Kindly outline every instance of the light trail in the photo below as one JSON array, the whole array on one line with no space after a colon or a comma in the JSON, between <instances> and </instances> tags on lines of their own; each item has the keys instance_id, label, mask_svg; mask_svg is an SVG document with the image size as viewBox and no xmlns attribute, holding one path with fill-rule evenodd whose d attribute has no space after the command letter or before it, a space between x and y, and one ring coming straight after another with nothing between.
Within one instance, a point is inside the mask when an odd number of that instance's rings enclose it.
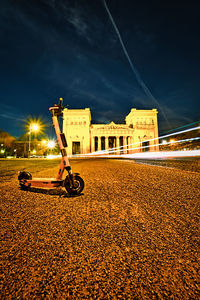
<instances>
[{"instance_id":1,"label":"light trail","mask_svg":"<svg viewBox=\"0 0 200 300\"><path fill-rule=\"evenodd\" d=\"M151 92L142 79L139 73L131 60L127 50L125 46L118 28L115 22L109 9L105 0L103 0L104 6L107 12L113 26L119 39L121 45L125 55L134 74L139 84L142 88L145 93L160 109L168 125L170 126L169 122L165 113L161 106L154 96L153 96Z\"/></svg>"},{"instance_id":2,"label":"light trail","mask_svg":"<svg viewBox=\"0 0 200 300\"><path fill-rule=\"evenodd\" d=\"M196 137L196 138L185 139L171 142L168 142L164 145L169 145L178 143L192 141L196 140L200 140L200 137ZM137 147L126 149L127 152L127 150L129 151L143 149L151 147L149 145L147 146L143 146ZM157 143L159 144L151 145L152 147L157 146L159 146L163 144L161 143ZM114 152L113 150L108 153L113 153L117 151L115 150ZM119 151L121 152L125 150L123 149L121 150Z\"/></svg>"},{"instance_id":3,"label":"light trail","mask_svg":"<svg viewBox=\"0 0 200 300\"><path fill-rule=\"evenodd\" d=\"M85 155L83 156L87 155L87 156L104 154L108 153L117 152L119 150L121 153L124 150L128 150L123 148L127 148L127 146L131 146L139 144L137 143L133 143L131 144L127 144L119 147L115 147L110 149L105 150L97 151L90 153L86 154L82 154L79 156ZM200 126L198 126L193 128L192 128L177 132L165 135L160 137L147 140L143 141L144 142L149 142L154 140L158 140L172 136L188 132L200 129ZM142 146L135 148L131 148L132 150L135 149L140 149L146 147L150 147L148 146ZM156 145L151 145L152 147L154 146L158 146L163 144L161 143L160 143ZM173 142L169 142L171 143L167 143L164 145L170 144ZM116 151L113 151L114 150Z\"/></svg>"},{"instance_id":4,"label":"light trail","mask_svg":"<svg viewBox=\"0 0 200 300\"><path fill-rule=\"evenodd\" d=\"M82 154L75 157L104 157L105 154L109 155L109 154L117 152L123 152L124 150L125 149L117 150L109 149L111 150L107 150L106 154L103 150L102 152L100 151L87 154ZM196 138L185 139L171 142L166 143L165 145L169 145L176 144L183 142L187 142L196 140L200 140L200 137L196 137ZM149 145L147 146L143 146L137 147L126 149L127 152L127 150L130 151L143 149L151 147ZM162 145L161 143L159 143L157 144L151 146L154 147ZM131 154L124 154L127 155L133 155ZM119 155L123 157L123 154ZM162 151L158 151L161 153L162 153ZM178 151L173 151L176 152ZM152 152L147 152L150 153ZM191 149L190 151L192 151ZM183 152L185 152L184 150ZM135 154L137 154L136 152Z\"/></svg>"},{"instance_id":5,"label":"light trail","mask_svg":"<svg viewBox=\"0 0 200 300\"><path fill-rule=\"evenodd\" d=\"M139 159L163 159L172 158L196 157L200 157L200 150L188 150L184 151L167 151L149 152L135 153L131 154L113 155L107 155L99 156L102 158L111 158L109 159L118 158ZM94 155L89 158L96 158L98 157ZM87 157L88 159L88 156L84 156Z\"/></svg>"},{"instance_id":6,"label":"light trail","mask_svg":"<svg viewBox=\"0 0 200 300\"><path fill-rule=\"evenodd\" d=\"M129 158L134 158L151 159L161 159L173 157L173 158L188 157L196 157L200 156L200 150L188 150L184 151L169 151L147 152L131 154L124 155L124 157Z\"/></svg>"}]
</instances>

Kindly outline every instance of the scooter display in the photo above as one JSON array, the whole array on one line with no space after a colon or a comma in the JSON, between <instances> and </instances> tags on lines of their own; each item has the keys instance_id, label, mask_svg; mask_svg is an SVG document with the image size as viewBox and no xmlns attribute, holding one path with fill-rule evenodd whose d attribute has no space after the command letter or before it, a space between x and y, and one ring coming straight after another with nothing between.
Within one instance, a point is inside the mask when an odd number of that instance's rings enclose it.
<instances>
[{"instance_id":1,"label":"scooter display","mask_svg":"<svg viewBox=\"0 0 200 300\"><path fill-rule=\"evenodd\" d=\"M25 171L19 171L18 178L21 189L26 190L30 189L31 187L40 188L49 188L65 187L66 191L71 195L79 195L83 191L84 187L84 183L83 179L79 175L79 173L73 173L67 156L67 152L65 148L67 147L67 143L66 139L65 134L61 132L59 124L59 117L63 115L63 108L62 104L63 100L61 97L59 100L59 105L55 104L54 106L49 108L52 116L53 125L55 129L56 134L62 157L60 167L56 178L32 178L31 172ZM67 171L67 175L63 180L63 175L65 170Z\"/></svg>"}]
</instances>

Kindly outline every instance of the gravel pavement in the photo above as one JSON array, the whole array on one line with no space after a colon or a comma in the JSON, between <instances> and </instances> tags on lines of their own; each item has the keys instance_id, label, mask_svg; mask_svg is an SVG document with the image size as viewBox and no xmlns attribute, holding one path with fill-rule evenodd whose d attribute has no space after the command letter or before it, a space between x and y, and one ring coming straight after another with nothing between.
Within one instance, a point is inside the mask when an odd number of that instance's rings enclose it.
<instances>
[{"instance_id":1,"label":"gravel pavement","mask_svg":"<svg viewBox=\"0 0 200 300\"><path fill-rule=\"evenodd\" d=\"M1 242L0 265L1 269L0 286L1 299L199 299L200 294L199 281L199 201L200 197L199 180L199 174L180 170L137 164L132 161L110 160L88 160L72 161L73 171L80 173L85 182L84 194L77 197L70 197L58 190L48 192L43 190L23 191L19 189L16 174L8 180L0 182L1 208L0 212L1 220ZM58 166L35 174L38 176L53 177L58 172Z\"/></svg>"}]
</instances>

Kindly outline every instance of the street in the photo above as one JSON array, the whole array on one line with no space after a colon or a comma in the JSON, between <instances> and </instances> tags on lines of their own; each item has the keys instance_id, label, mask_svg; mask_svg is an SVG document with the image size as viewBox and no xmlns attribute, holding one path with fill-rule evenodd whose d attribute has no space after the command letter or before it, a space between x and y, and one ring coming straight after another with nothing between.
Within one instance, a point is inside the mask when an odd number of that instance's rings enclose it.
<instances>
[{"instance_id":1,"label":"street","mask_svg":"<svg viewBox=\"0 0 200 300\"><path fill-rule=\"evenodd\" d=\"M198 269L199 265L199 201L200 197L199 180L199 173L150 165L138 164L130 160L120 160L89 159L71 161L73 172L79 172L85 183L85 188L81 196L71 197L58 190L40 190L24 191L19 189L16 170L10 177L3 177L0 183L1 205L1 254L0 258L1 268L0 293L2 299L38 299L42 298L53 299L158 299L198 299L200 294ZM58 169L57 163L48 168L39 168L39 160L35 169L26 169L37 177L52 177L56 176Z\"/></svg>"}]
</instances>

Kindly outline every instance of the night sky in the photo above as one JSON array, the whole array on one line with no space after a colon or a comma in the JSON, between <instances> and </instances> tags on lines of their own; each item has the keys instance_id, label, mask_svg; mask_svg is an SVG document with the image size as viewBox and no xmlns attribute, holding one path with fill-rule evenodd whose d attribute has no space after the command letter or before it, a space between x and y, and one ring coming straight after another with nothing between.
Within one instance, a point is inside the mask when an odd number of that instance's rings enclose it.
<instances>
[{"instance_id":1,"label":"night sky","mask_svg":"<svg viewBox=\"0 0 200 300\"><path fill-rule=\"evenodd\" d=\"M140 77L155 99L147 95L137 79L123 50L116 32L105 8L103 1L97 0L0 0L0 39L1 43L0 52L0 129L6 131L17 137L24 133L24 122L30 115L36 118L40 116L45 123L50 123L51 119L48 107L57 102L60 96L64 98L64 104L68 104L70 108L83 108L88 107L92 110L92 123L108 123L112 121L121 124L131 108L146 109L158 108L159 114L159 133L199 120L200 102L200 6L197 1L162 1L106 0L107 5L118 28L127 51L133 65Z\"/></svg>"}]
</instances>

